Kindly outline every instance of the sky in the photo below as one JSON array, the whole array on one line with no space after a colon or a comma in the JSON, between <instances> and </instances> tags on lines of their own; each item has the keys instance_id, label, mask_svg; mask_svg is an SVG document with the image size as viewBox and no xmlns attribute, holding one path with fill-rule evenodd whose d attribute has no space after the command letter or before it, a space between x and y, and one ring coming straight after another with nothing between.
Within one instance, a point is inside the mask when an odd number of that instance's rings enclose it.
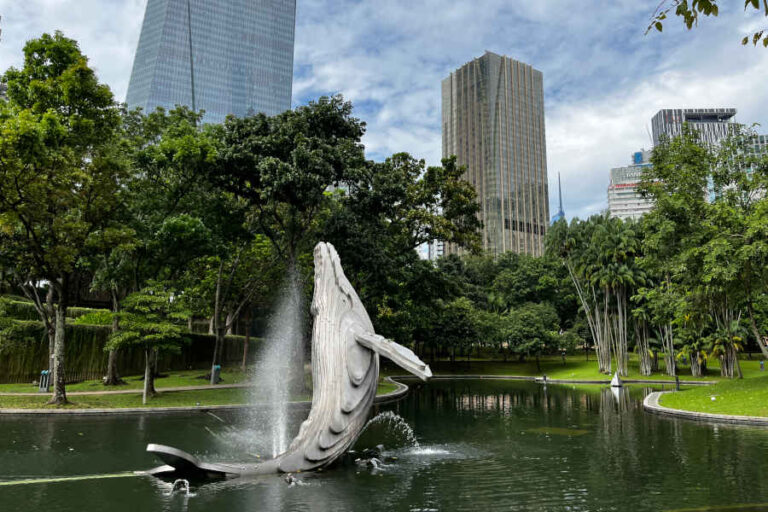
<instances>
[{"instance_id":1,"label":"sky","mask_svg":"<svg viewBox=\"0 0 768 512\"><path fill-rule=\"evenodd\" d=\"M294 107L323 95L341 93L355 105L355 115L368 123L364 142L369 157L378 160L404 150L434 166L441 162L440 81L452 71L488 50L526 62L544 73L547 155L552 215L557 211L557 174L561 173L566 216L583 218L605 209L609 169L629 164L632 152L651 147L650 118L661 108L737 107L737 122L763 124L757 131L768 134L768 49L740 46L741 37L768 24L768 19L743 11L743 1L723 0L718 18L704 19L694 31L686 31L678 19L668 19L663 33L644 33L658 0L335 0L298 0L293 93ZM119 101L124 99L147 0L0 0L2 39L0 43L0 70L20 65L24 41L58 29L78 41L102 81L110 85Z\"/></svg>"}]
</instances>

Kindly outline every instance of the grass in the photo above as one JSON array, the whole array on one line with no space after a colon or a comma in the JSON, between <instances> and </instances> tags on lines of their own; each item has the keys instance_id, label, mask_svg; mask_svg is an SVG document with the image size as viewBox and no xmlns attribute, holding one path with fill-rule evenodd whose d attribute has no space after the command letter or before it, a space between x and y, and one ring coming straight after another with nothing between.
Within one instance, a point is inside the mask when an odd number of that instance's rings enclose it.
<instances>
[{"instance_id":1,"label":"grass","mask_svg":"<svg viewBox=\"0 0 768 512\"><path fill-rule=\"evenodd\" d=\"M573 356L566 357L566 363L564 366L560 356L546 356L541 358L541 371L538 370L535 360L531 359L521 363L515 360L506 362L498 361L457 359L454 364L442 359L429 364L434 375L475 375L538 376L545 374L551 379L584 380L610 380L610 376L598 372L595 358L591 355L588 363L583 356ZM662 360L658 361L662 370L650 376L642 376L639 372L639 364L636 355L631 354L629 365L629 379L674 381L674 378L663 373L664 365ZM716 381L721 379L719 367L715 362L710 362L707 376L694 378L686 366L679 366L679 375L681 380L699 380ZM753 378L761 375L758 358L740 360L745 378ZM386 375L402 375L404 371L390 364L385 364L382 373Z\"/></svg>"},{"instance_id":2,"label":"grass","mask_svg":"<svg viewBox=\"0 0 768 512\"><path fill-rule=\"evenodd\" d=\"M199 405L203 406L226 405L239 405L247 403L249 398L249 390L242 388L219 389L213 388L206 390L161 392L151 399L146 406L142 406L142 398L140 393L131 394L91 395L70 397L70 404L60 407L70 409L113 408L164 407L187 407ZM39 409L52 409L58 407L46 405L49 395L31 396L14 396L0 396L0 408ZM390 392L396 389L395 385L388 382L380 382L376 394L382 394ZM292 400L308 400L312 397L308 395L293 396Z\"/></svg>"},{"instance_id":3,"label":"grass","mask_svg":"<svg viewBox=\"0 0 768 512\"><path fill-rule=\"evenodd\" d=\"M712 386L691 389L679 392L663 394L660 400L660 404L666 407L706 413L768 417L768 375L764 371L762 376L741 380L724 380Z\"/></svg>"},{"instance_id":4,"label":"grass","mask_svg":"<svg viewBox=\"0 0 768 512\"><path fill-rule=\"evenodd\" d=\"M168 372L167 377L157 378L155 382L156 389L192 386L203 386L208 384L210 380L198 378L206 374L207 370L191 370L187 371ZM143 388L143 376L132 376L122 378L127 384L118 386L105 386L101 380L90 380L67 385L67 391L96 391L139 390ZM224 368L221 375L223 384L237 384L245 381L247 374L238 369L232 368ZM12 393L21 392L37 392L37 386L33 384L21 383L13 384L0 384L0 392Z\"/></svg>"}]
</instances>

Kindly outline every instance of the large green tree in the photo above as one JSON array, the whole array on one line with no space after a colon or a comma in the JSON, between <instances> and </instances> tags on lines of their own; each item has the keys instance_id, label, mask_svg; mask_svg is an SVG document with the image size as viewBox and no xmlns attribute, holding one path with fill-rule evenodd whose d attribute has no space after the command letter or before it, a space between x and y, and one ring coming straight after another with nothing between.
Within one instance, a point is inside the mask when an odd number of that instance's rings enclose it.
<instances>
[{"instance_id":1,"label":"large green tree","mask_svg":"<svg viewBox=\"0 0 768 512\"><path fill-rule=\"evenodd\" d=\"M0 105L0 229L3 233L4 251L12 255L14 272L28 279L47 280L55 293L54 391L51 403L66 404L64 351L66 339L65 318L70 299L70 286L79 262L90 246L89 241L93 234L109 222L118 206L121 184L128 170L115 143L121 118L110 89L99 81L75 42L58 32L29 41L24 48L24 63L21 69L10 68L1 79L8 84L8 101Z\"/></svg>"}]
</instances>

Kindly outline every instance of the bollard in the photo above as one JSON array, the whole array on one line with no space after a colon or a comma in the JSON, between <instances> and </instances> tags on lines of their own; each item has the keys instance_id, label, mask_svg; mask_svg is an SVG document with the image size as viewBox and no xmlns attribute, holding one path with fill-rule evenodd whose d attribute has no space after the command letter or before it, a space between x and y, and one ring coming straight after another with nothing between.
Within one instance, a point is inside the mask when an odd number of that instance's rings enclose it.
<instances>
[{"instance_id":1,"label":"bollard","mask_svg":"<svg viewBox=\"0 0 768 512\"><path fill-rule=\"evenodd\" d=\"M678 375L675 375L675 379L676 391L680 391L680 380Z\"/></svg>"},{"instance_id":2,"label":"bollard","mask_svg":"<svg viewBox=\"0 0 768 512\"><path fill-rule=\"evenodd\" d=\"M42 370L40 376L39 386L38 393L50 393L50 372L47 370Z\"/></svg>"},{"instance_id":3,"label":"bollard","mask_svg":"<svg viewBox=\"0 0 768 512\"><path fill-rule=\"evenodd\" d=\"M214 365L213 370L214 371L213 382L217 384L221 381L220 372L221 374L221 366L219 365Z\"/></svg>"}]
</instances>

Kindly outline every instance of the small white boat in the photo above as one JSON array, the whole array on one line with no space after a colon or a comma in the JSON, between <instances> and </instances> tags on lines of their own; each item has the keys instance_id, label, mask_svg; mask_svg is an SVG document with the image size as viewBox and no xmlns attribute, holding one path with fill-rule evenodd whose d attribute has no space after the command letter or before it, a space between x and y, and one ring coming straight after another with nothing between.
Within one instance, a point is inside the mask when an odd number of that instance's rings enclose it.
<instances>
[{"instance_id":1,"label":"small white boat","mask_svg":"<svg viewBox=\"0 0 768 512\"><path fill-rule=\"evenodd\" d=\"M623 385L622 381L621 380L618 375L618 372L616 372L613 377L610 383L610 386L614 388L622 387Z\"/></svg>"}]
</instances>

